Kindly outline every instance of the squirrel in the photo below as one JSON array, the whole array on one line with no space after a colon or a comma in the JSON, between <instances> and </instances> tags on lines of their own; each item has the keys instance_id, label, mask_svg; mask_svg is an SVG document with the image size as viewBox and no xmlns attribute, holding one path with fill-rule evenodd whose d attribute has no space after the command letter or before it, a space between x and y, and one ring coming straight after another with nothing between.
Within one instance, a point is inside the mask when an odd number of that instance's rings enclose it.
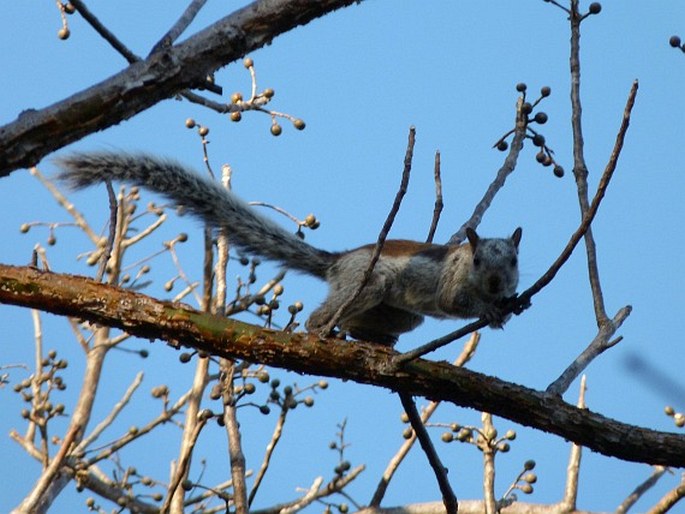
<instances>
[{"instance_id":1,"label":"squirrel","mask_svg":"<svg viewBox=\"0 0 685 514\"><path fill-rule=\"evenodd\" d=\"M351 337L391 346L395 344L400 334L413 330L428 316L436 318L485 318L492 328L501 328L508 318L502 314L501 304L515 294L518 283L518 248L523 232L519 226L509 238L481 238L471 227L466 230L468 242L460 245L443 245L401 240L386 240L369 280L356 299L341 315L337 328ZM77 153L55 159L61 171L57 177L73 189L80 189L110 180L123 182L143 187L168 198L208 224L227 228L229 240L243 250L280 263L284 266L325 280L329 286L328 296L306 321L305 329L320 335L338 310L356 291L369 264L375 245L371 244L347 251L331 252L316 248L270 219L259 214L244 201L224 187L177 162L148 155L107 152Z\"/></svg>"}]
</instances>

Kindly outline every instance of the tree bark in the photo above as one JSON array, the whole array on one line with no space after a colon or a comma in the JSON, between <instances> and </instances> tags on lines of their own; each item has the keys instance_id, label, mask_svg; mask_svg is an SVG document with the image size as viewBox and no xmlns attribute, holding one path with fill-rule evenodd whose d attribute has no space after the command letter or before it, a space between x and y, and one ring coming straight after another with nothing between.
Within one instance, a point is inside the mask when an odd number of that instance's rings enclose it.
<instances>
[{"instance_id":1,"label":"tree bark","mask_svg":"<svg viewBox=\"0 0 685 514\"><path fill-rule=\"evenodd\" d=\"M186 306L158 300L135 292L99 283L88 278L40 271L33 268L0 265L0 303L12 304L78 318L124 330L133 335L150 340L161 339L177 347L188 346L224 358L245 360L307 374L333 377L376 386L491 413L524 425L554 434L603 454L630 461L679 467L685 466L685 436L632 426L568 404L558 397L454 366L446 362L435 362L419 359L395 367L396 351L377 344L330 339L324 340L307 333L285 333L258 327L232 319L203 313Z\"/></svg>"}]
</instances>

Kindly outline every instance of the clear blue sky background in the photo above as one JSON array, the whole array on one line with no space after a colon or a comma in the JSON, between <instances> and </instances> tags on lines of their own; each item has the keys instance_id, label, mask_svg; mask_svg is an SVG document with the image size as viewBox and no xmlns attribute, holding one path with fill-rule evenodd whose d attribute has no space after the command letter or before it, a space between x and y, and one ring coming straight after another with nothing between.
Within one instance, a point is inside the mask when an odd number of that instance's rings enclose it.
<instances>
[{"instance_id":1,"label":"clear blue sky background","mask_svg":"<svg viewBox=\"0 0 685 514\"><path fill-rule=\"evenodd\" d=\"M505 157L490 146L513 125L516 82L527 82L531 93L549 85L554 93L540 106L551 118L542 131L568 174L560 180L535 162L533 145L527 144L514 174L489 211L480 229L485 235L507 235L519 224L524 230L521 252L522 290L538 278L560 251L579 221L571 156L568 54L569 31L565 13L542 0L396 2L369 0L286 34L253 55L260 87L276 89L273 108L305 119L308 128L300 133L285 123L279 139L269 133L269 118L249 113L240 124L184 102L169 100L129 121L75 143L68 150L106 149L143 150L176 158L201 169L202 157L198 136L183 126L189 116L210 127L210 157L216 171L226 162L234 168L234 189L246 199L275 203L301 217L312 211L321 221L321 229L307 235L312 244L335 251L374 241L391 205L399 181L409 125L417 126L417 141L410 189L391 236L423 240L433 211L433 153L441 149L445 208L436 241L446 241L469 215ZM685 124L685 55L668 46L671 34L685 35L685 3L678 0L651 2L605 0L603 12L582 24L582 85L586 155L593 189L608 159L632 80L640 79L640 89L626 145L613 182L594 226L606 303L610 316L627 303L635 309L620 332L624 342L595 361L587 371L589 408L616 419L661 430L676 430L662 411L667 403L683 411L683 306L685 238L685 158L681 149ZM368 502L383 469L402 441L399 399L383 390L333 381L312 408L294 411L257 507L291 499L319 475L330 478L337 458L327 447L342 419L347 419L348 459L368 468L349 491L360 504ZM23 109L42 108L122 70L125 63L76 16L69 18L72 35L66 43L57 39L60 19L51 3L11 2L3 7L4 28L1 32L0 123L12 122ZM534 307L497 332L486 330L472 369L543 390L592 339L596 331L583 251L579 249L552 284L534 299ZM177 365L177 355L162 344L137 341L127 347L152 351L147 361L117 351L107 364L93 423L106 414L141 368L146 373L142 390L103 443L150 416L149 389L163 382L179 395L190 382L194 367ZM47 230L18 233L21 222L70 220L26 169L0 180L2 263L27 264L36 241L46 245ZM560 439L496 419L499 431L519 430L511 452L498 458L497 490L501 494L527 458L537 460L539 480L530 502L554 502L561 497L569 447ZM183 9L186 2L91 2L94 13L139 55L145 55ZM612 510L650 473L649 467L587 453L582 462L579 509ZM5 465L0 486L0 512L11 510L29 490L40 467L6 436L11 428L23 429L18 396L8 386L0 391L0 454ZM389 488L386 505L438 500L440 495L422 454L414 451ZM0 364L33 362L30 311L1 306ZM122 462L165 481L178 444L176 428L168 427L141 446L122 453ZM472 446L438 444L459 498L481 498L480 455ZM68 389L62 396L69 412L79 384L84 361L65 320L45 315L46 346L69 358ZM199 224L184 218L172 222L135 254L141 257L160 248L162 241L182 229L191 235L181 254L186 271L197 279L201 269L201 232ZM49 255L55 271L85 274L93 272L75 257L90 248L74 228L62 228ZM210 427L196 455L193 475L198 476L200 457L209 459L205 483L219 482L227 476L224 431ZM248 467L257 468L276 416L264 417L242 409ZM326 287L307 277L287 277L285 301L304 300L307 314L323 297ZM71 195L97 230L107 221L106 194L102 189ZM459 327L460 321L429 322L399 342L402 351ZM239 62L216 74L228 97L232 91L249 92L249 76ZM480 413L443 405L434 421L478 424ZM209 2L192 28L200 29L242 3ZM169 297L160 287L174 273L166 255L154 261L152 295ZM70 489L55 503L54 512L85 511L85 497ZM659 380L631 370L629 362L637 356L655 369L657 379L674 381L678 386L659 387ZM667 476L638 506L643 511L678 481ZM305 386L315 379L274 370L273 375ZM456 343L432 357L452 360L460 351ZM48 158L39 167L48 176L56 171ZM575 383L565 398L575 403L578 387ZM12 383L27 376L22 370L11 371Z\"/></svg>"}]
</instances>

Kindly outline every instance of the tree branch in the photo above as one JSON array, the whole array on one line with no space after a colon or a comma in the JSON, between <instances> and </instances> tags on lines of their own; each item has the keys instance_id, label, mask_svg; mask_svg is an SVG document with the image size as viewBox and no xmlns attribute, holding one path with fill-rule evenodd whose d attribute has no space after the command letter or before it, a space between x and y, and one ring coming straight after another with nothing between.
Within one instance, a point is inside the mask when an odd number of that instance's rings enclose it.
<instances>
[{"instance_id":1,"label":"tree branch","mask_svg":"<svg viewBox=\"0 0 685 514\"><path fill-rule=\"evenodd\" d=\"M184 89L200 87L206 82L206 77L219 68L269 43L279 35L340 8L357 2L353 0L258 0L227 16L180 44L158 51L143 61L133 63L125 69L100 83L40 110L28 109L22 112L16 120L0 128L0 177L5 176L15 169L34 166L46 155L91 133L102 130L128 119Z\"/></svg>"},{"instance_id":2,"label":"tree branch","mask_svg":"<svg viewBox=\"0 0 685 514\"><path fill-rule=\"evenodd\" d=\"M453 403L460 406L483 410L518 423L552 433L601 453L625 460L670 466L685 466L685 436L628 425L571 405L557 397L481 374L455 367L448 363L414 360L398 370L392 364L397 352L377 344L329 339L325 341L306 333L284 333L197 311L186 306L161 301L133 292L82 277L44 272L32 268L0 265L0 302L43 310L60 315L72 316L125 330L131 334L146 339L160 339L180 345L190 346L220 357L246 360L309 374L335 377Z\"/></svg>"}]
</instances>

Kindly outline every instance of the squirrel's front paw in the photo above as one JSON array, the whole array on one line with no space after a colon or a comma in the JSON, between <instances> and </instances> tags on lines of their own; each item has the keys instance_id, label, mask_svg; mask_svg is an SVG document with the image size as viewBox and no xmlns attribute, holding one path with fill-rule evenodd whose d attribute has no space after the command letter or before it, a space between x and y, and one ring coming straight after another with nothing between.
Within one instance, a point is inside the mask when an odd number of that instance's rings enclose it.
<instances>
[{"instance_id":1,"label":"squirrel's front paw","mask_svg":"<svg viewBox=\"0 0 685 514\"><path fill-rule=\"evenodd\" d=\"M511 313L504 314L501 308L493 305L488 307L483 314L482 317L488 321L488 327L495 329L502 329L504 325L511 317Z\"/></svg>"}]
</instances>

